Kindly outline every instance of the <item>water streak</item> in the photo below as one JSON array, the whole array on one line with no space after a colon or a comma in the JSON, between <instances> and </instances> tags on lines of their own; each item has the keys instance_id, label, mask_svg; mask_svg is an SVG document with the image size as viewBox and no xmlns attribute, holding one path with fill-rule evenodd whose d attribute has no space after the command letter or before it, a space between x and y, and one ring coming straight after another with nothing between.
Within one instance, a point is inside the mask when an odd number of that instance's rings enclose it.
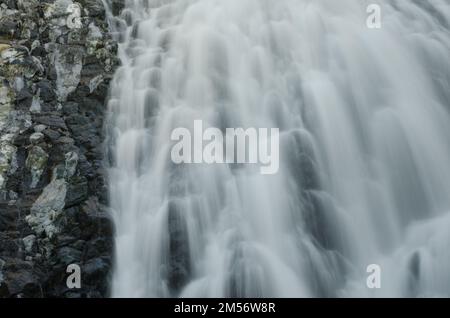
<instances>
[{"instance_id":1,"label":"water streak","mask_svg":"<svg viewBox=\"0 0 450 318\"><path fill-rule=\"evenodd\" d=\"M123 65L118 70L112 83L107 130L111 205L116 226L116 263L111 294L116 297L245 297L450 296L450 52L450 5L447 0L412 1L382 0L382 29L373 30L366 27L366 7L374 1L336 0L127 0L125 9L118 18L109 14L110 28L120 42L119 54ZM197 118L212 127L280 127L281 138L280 171L275 175L261 175L252 165L174 165L170 159L170 133L176 127L191 127ZM373 263L382 266L382 289L368 289L366 285L366 267Z\"/></svg>"}]
</instances>

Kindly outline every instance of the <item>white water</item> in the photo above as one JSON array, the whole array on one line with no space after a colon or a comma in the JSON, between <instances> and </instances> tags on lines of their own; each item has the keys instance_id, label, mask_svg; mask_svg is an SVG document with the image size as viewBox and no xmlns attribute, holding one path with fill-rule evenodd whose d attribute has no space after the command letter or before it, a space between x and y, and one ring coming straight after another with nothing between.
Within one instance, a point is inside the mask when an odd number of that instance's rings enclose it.
<instances>
[{"instance_id":1,"label":"white water","mask_svg":"<svg viewBox=\"0 0 450 318\"><path fill-rule=\"evenodd\" d=\"M116 297L225 297L232 296L315 297L380 296L395 297L418 296L450 296L450 5L448 0L410 1L378 1L382 7L382 29L372 30L366 27L366 6L374 1L346 0L137 0L127 2L127 8L119 18L110 17L111 28L121 40L119 55L123 64L112 83L109 106L108 139L110 162L110 200L116 226L116 260L111 294ZM261 175L253 166L217 165L193 165L175 166L170 159L170 134L175 127L191 127L197 118L214 127L278 127L281 133L280 172L275 175ZM381 289L367 289L365 268L372 263L381 265Z\"/></svg>"}]
</instances>

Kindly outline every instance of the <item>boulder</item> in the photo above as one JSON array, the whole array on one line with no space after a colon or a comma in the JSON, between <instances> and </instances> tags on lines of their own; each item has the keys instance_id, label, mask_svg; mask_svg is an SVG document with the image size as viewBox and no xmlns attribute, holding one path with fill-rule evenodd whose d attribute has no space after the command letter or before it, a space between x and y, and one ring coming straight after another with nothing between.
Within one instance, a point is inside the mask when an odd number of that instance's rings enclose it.
<instances>
[{"instance_id":1,"label":"boulder","mask_svg":"<svg viewBox=\"0 0 450 318\"><path fill-rule=\"evenodd\" d=\"M55 179L50 184L45 187L42 193L31 208L31 214L26 217L26 221L39 236L44 235L51 239L59 230L55 222L61 214L65 204L67 189L67 182L63 179Z\"/></svg>"}]
</instances>

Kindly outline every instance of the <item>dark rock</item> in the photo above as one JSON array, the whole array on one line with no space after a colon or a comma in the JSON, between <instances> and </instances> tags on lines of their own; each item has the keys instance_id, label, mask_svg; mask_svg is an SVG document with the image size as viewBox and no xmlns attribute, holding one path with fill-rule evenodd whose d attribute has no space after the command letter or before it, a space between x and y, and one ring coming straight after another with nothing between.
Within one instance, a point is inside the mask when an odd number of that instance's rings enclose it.
<instances>
[{"instance_id":1,"label":"dark rock","mask_svg":"<svg viewBox=\"0 0 450 318\"><path fill-rule=\"evenodd\" d=\"M33 119L36 123L43 124L47 126L56 128L67 129L64 119L57 115L52 114L48 114L48 115L37 116Z\"/></svg>"},{"instance_id":2,"label":"dark rock","mask_svg":"<svg viewBox=\"0 0 450 318\"><path fill-rule=\"evenodd\" d=\"M26 262L18 259L9 259L7 258L4 267L3 265L4 281L7 286L9 293L14 296L28 297L32 297L36 296L40 294L41 287L39 283L38 277L32 273L32 266L30 262Z\"/></svg>"},{"instance_id":3,"label":"dark rock","mask_svg":"<svg viewBox=\"0 0 450 318\"><path fill-rule=\"evenodd\" d=\"M59 234L58 241L58 247L62 247L70 245L73 245L77 240L78 239L72 236L66 235L65 233L60 235Z\"/></svg>"},{"instance_id":4,"label":"dark rock","mask_svg":"<svg viewBox=\"0 0 450 318\"><path fill-rule=\"evenodd\" d=\"M10 296L11 294L6 283L4 282L0 282L0 298L6 298Z\"/></svg>"},{"instance_id":5,"label":"dark rock","mask_svg":"<svg viewBox=\"0 0 450 318\"><path fill-rule=\"evenodd\" d=\"M85 218L83 221L83 227L90 233L94 233L98 237L103 237L110 238L113 236L114 228L110 215L104 206L101 205L96 197L92 197L82 206L82 210L84 213Z\"/></svg>"},{"instance_id":6,"label":"dark rock","mask_svg":"<svg viewBox=\"0 0 450 318\"><path fill-rule=\"evenodd\" d=\"M15 231L4 231L0 232L0 255L3 257L18 257L19 253L20 244L19 241L20 240L19 236L19 232Z\"/></svg>"},{"instance_id":7,"label":"dark rock","mask_svg":"<svg viewBox=\"0 0 450 318\"><path fill-rule=\"evenodd\" d=\"M109 258L99 257L90 260L85 263L82 267L83 279L87 284L92 285L96 285L100 282L102 277L106 277L109 273L111 265Z\"/></svg>"},{"instance_id":8,"label":"dark rock","mask_svg":"<svg viewBox=\"0 0 450 318\"><path fill-rule=\"evenodd\" d=\"M15 228L16 224L16 219L19 212L15 206L9 206L8 203L0 203L0 231L3 231L12 230ZM1 232L0 233L0 238L1 236Z\"/></svg>"},{"instance_id":9,"label":"dark rock","mask_svg":"<svg viewBox=\"0 0 450 318\"><path fill-rule=\"evenodd\" d=\"M88 64L84 66L81 72L81 77L85 79L84 80L85 82L87 77L89 79L93 78L104 71L104 67L99 63L94 63L96 64Z\"/></svg>"},{"instance_id":10,"label":"dark rock","mask_svg":"<svg viewBox=\"0 0 450 318\"><path fill-rule=\"evenodd\" d=\"M117 15L121 14L120 13L123 9L125 5L125 1L123 0L112 0L110 1L111 5L111 9L113 14L117 16Z\"/></svg>"},{"instance_id":11,"label":"dark rock","mask_svg":"<svg viewBox=\"0 0 450 318\"><path fill-rule=\"evenodd\" d=\"M5 0L5 3L9 9L17 9L16 2L16 0Z\"/></svg>"},{"instance_id":12,"label":"dark rock","mask_svg":"<svg viewBox=\"0 0 450 318\"><path fill-rule=\"evenodd\" d=\"M43 80L38 83L37 82L37 87L40 91L40 95L41 99L45 102L50 102L55 100L56 96L53 89L51 84L50 81L46 80Z\"/></svg>"},{"instance_id":13,"label":"dark rock","mask_svg":"<svg viewBox=\"0 0 450 318\"><path fill-rule=\"evenodd\" d=\"M78 103L74 102L65 102L62 107L64 115L69 115L77 113L79 110Z\"/></svg>"},{"instance_id":14,"label":"dark rock","mask_svg":"<svg viewBox=\"0 0 450 318\"><path fill-rule=\"evenodd\" d=\"M88 86L81 83L75 91L68 96L68 100L71 101L77 102L77 103L81 101L82 99L90 94L90 91Z\"/></svg>"},{"instance_id":15,"label":"dark rock","mask_svg":"<svg viewBox=\"0 0 450 318\"><path fill-rule=\"evenodd\" d=\"M62 144L74 144L74 139L66 136L64 136L60 137L57 141L57 143Z\"/></svg>"},{"instance_id":16,"label":"dark rock","mask_svg":"<svg viewBox=\"0 0 450 318\"><path fill-rule=\"evenodd\" d=\"M169 263L169 271L168 276L169 286L172 290L177 291L185 285L190 275L191 267L190 269L189 243L187 233L186 223L181 209L175 200L169 203L168 213L169 235L170 238L169 243L170 254Z\"/></svg>"},{"instance_id":17,"label":"dark rock","mask_svg":"<svg viewBox=\"0 0 450 318\"><path fill-rule=\"evenodd\" d=\"M5 19L0 20L0 36L9 38L14 36L14 35L18 33L18 23L15 21L9 18L5 18Z\"/></svg>"},{"instance_id":18,"label":"dark rock","mask_svg":"<svg viewBox=\"0 0 450 318\"><path fill-rule=\"evenodd\" d=\"M33 52L31 52L33 56L44 57L48 54L44 47L40 46L36 47L36 48L31 51Z\"/></svg>"},{"instance_id":19,"label":"dark rock","mask_svg":"<svg viewBox=\"0 0 450 318\"><path fill-rule=\"evenodd\" d=\"M43 132L43 134L53 142L56 142L61 136L57 131L50 129L45 129Z\"/></svg>"},{"instance_id":20,"label":"dark rock","mask_svg":"<svg viewBox=\"0 0 450 318\"><path fill-rule=\"evenodd\" d=\"M95 115L103 112L104 108L103 106L103 102L95 98L84 98L83 101L83 108L90 111L92 115L90 117L95 119ZM98 86L101 87L101 85Z\"/></svg>"},{"instance_id":21,"label":"dark rock","mask_svg":"<svg viewBox=\"0 0 450 318\"><path fill-rule=\"evenodd\" d=\"M57 257L60 263L64 265L65 266L72 264L76 264L81 262L82 255L81 251L78 250L74 248L70 247L66 246L68 247L63 247L57 250Z\"/></svg>"},{"instance_id":22,"label":"dark rock","mask_svg":"<svg viewBox=\"0 0 450 318\"><path fill-rule=\"evenodd\" d=\"M55 66L52 64L50 64L47 69L48 78L53 81L56 81L58 78Z\"/></svg>"},{"instance_id":23,"label":"dark rock","mask_svg":"<svg viewBox=\"0 0 450 318\"><path fill-rule=\"evenodd\" d=\"M69 291L69 292L64 293L64 297L66 298L73 299L81 298L85 298L83 294L78 292Z\"/></svg>"},{"instance_id":24,"label":"dark rock","mask_svg":"<svg viewBox=\"0 0 450 318\"><path fill-rule=\"evenodd\" d=\"M80 114L76 113L74 113L72 114L66 118L66 121L70 128L76 128L79 126L86 125L89 123L88 119L84 116ZM81 131L76 131L79 132Z\"/></svg>"},{"instance_id":25,"label":"dark rock","mask_svg":"<svg viewBox=\"0 0 450 318\"><path fill-rule=\"evenodd\" d=\"M16 96L16 100L20 102L25 100L29 99L31 100L33 96L28 89L28 88L25 87L20 90L20 91Z\"/></svg>"},{"instance_id":26,"label":"dark rock","mask_svg":"<svg viewBox=\"0 0 450 318\"><path fill-rule=\"evenodd\" d=\"M97 257L98 256L107 256L111 255L112 248L113 248L111 240L104 237L99 237L99 238L92 239L88 245L87 243L86 258L89 258L88 259Z\"/></svg>"},{"instance_id":27,"label":"dark rock","mask_svg":"<svg viewBox=\"0 0 450 318\"><path fill-rule=\"evenodd\" d=\"M101 0L82 0L84 1L80 1L80 2L84 8L88 10L88 15L91 17L104 18L105 14L104 10L104 6Z\"/></svg>"},{"instance_id":28,"label":"dark rock","mask_svg":"<svg viewBox=\"0 0 450 318\"><path fill-rule=\"evenodd\" d=\"M66 202L65 207L67 208L82 203L87 200L88 196L88 186L87 181L85 178L81 177L82 178L76 178L73 180L71 180L71 182L68 186L66 197Z\"/></svg>"}]
</instances>

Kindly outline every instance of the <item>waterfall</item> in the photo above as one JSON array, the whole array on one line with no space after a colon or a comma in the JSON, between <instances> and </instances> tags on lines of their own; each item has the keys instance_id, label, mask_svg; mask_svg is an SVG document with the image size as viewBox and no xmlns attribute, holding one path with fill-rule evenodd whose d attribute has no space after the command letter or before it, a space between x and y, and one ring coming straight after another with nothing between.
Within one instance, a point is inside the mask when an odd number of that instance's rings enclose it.
<instances>
[{"instance_id":1,"label":"waterfall","mask_svg":"<svg viewBox=\"0 0 450 318\"><path fill-rule=\"evenodd\" d=\"M115 267L112 282L112 297L421 297L450 296L450 5L447 0L412 1L396 0L128 0L120 16L109 15L110 28L119 42L119 56L122 63L112 82L108 106L107 141L110 204L116 228L115 247ZM174 164L171 159L171 132L178 127L192 128L195 119L210 127L280 128L280 170L274 175L263 175L250 164ZM368 6L374 2L381 6L381 29L370 29L366 23ZM381 288L368 288L366 270L372 263L380 267Z\"/></svg>"}]
</instances>

